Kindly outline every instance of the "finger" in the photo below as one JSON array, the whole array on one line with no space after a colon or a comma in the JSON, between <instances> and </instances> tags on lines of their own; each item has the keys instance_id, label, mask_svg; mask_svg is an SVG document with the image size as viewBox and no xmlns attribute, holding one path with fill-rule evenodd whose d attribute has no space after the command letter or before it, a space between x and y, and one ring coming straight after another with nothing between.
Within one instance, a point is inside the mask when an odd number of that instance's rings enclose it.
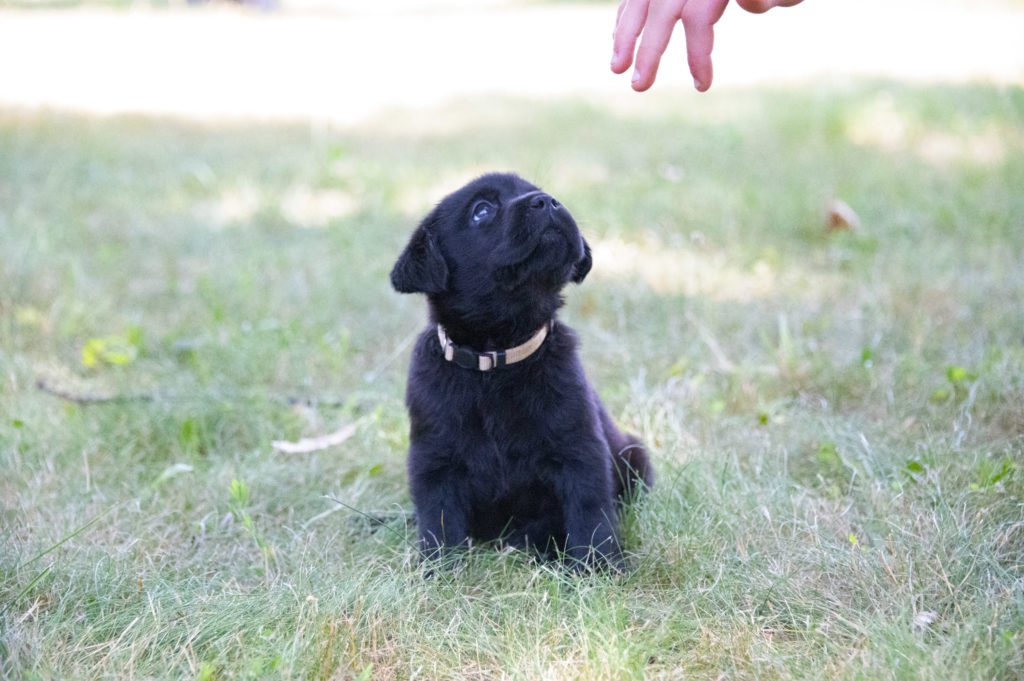
<instances>
[{"instance_id":1,"label":"finger","mask_svg":"<svg viewBox=\"0 0 1024 681\"><path fill-rule=\"evenodd\" d=\"M690 13L684 10L682 18L686 37L688 66L694 79L694 87L701 92L706 91L711 85L713 78L713 70L711 57L714 41L714 24L720 17L725 5L724 0L719 7L713 7L708 12L706 7L696 12Z\"/></svg>"},{"instance_id":2,"label":"finger","mask_svg":"<svg viewBox=\"0 0 1024 681\"><path fill-rule=\"evenodd\" d=\"M798 4L802 0L737 0L737 4L748 12L757 13L763 13L775 7L789 7Z\"/></svg>"},{"instance_id":3,"label":"finger","mask_svg":"<svg viewBox=\"0 0 1024 681\"><path fill-rule=\"evenodd\" d=\"M613 40L624 9L627 4L628 4L628 0L621 0L617 7L616 14L615 29L613 29Z\"/></svg>"},{"instance_id":4,"label":"finger","mask_svg":"<svg viewBox=\"0 0 1024 681\"><path fill-rule=\"evenodd\" d=\"M672 32L679 19L680 4L676 2L663 2L656 4L651 8L636 55L635 67L632 82L633 89L639 92L647 90L655 81L661 58L668 46Z\"/></svg>"},{"instance_id":5,"label":"finger","mask_svg":"<svg viewBox=\"0 0 1024 681\"><path fill-rule=\"evenodd\" d=\"M776 3L772 0L736 0L737 4L746 11L753 13L763 13L775 6Z\"/></svg>"},{"instance_id":6,"label":"finger","mask_svg":"<svg viewBox=\"0 0 1024 681\"><path fill-rule=\"evenodd\" d=\"M613 38L613 55L611 63L611 70L616 73L623 73L632 63L636 40L642 30L647 18L649 0L625 0L624 5L621 10Z\"/></svg>"}]
</instances>

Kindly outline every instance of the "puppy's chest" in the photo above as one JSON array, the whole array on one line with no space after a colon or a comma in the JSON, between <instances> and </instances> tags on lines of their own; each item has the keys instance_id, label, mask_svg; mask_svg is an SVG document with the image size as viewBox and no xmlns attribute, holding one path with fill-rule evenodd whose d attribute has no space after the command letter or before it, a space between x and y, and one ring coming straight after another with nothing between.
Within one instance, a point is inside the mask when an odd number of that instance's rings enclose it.
<instances>
[{"instance_id":1,"label":"puppy's chest","mask_svg":"<svg viewBox=\"0 0 1024 681\"><path fill-rule=\"evenodd\" d=\"M483 373L464 369L447 362L435 352L430 338L425 336L412 367L408 395L413 438L431 442L431 448L472 468L526 467L544 461L556 462L562 453L575 447L573 433L586 430L593 420L582 373L567 337L550 339L535 359L514 366Z\"/></svg>"},{"instance_id":2,"label":"puppy's chest","mask_svg":"<svg viewBox=\"0 0 1024 681\"><path fill-rule=\"evenodd\" d=\"M454 434L474 452L467 452L478 464L516 467L552 457L556 449L553 435L557 433L560 414L567 406L560 403L565 399L565 392L534 375L481 377L477 375L469 377L468 389L461 390L457 413L451 415L461 421Z\"/></svg>"},{"instance_id":3,"label":"puppy's chest","mask_svg":"<svg viewBox=\"0 0 1024 681\"><path fill-rule=\"evenodd\" d=\"M508 384L494 385L481 390L478 399L467 407L475 412L474 421L479 430L478 434L490 441L500 454L515 453L521 455L517 450L525 448L537 449L547 437L551 428L548 421L557 411L554 393L544 386Z\"/></svg>"}]
</instances>

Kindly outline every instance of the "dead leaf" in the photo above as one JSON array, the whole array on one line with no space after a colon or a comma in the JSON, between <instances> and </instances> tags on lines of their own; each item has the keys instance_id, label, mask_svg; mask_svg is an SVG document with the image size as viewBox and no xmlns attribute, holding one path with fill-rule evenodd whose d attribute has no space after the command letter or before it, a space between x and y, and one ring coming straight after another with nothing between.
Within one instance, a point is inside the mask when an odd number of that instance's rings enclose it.
<instances>
[{"instance_id":1,"label":"dead leaf","mask_svg":"<svg viewBox=\"0 0 1024 681\"><path fill-rule=\"evenodd\" d=\"M913 626L916 631L925 631L934 623L938 616L937 612L929 611L920 611L915 616L913 622Z\"/></svg>"},{"instance_id":2,"label":"dead leaf","mask_svg":"<svg viewBox=\"0 0 1024 681\"><path fill-rule=\"evenodd\" d=\"M856 212L845 202L840 199L836 198L828 205L827 216L827 227L829 231L856 230L860 228L860 219Z\"/></svg>"},{"instance_id":3,"label":"dead leaf","mask_svg":"<svg viewBox=\"0 0 1024 681\"><path fill-rule=\"evenodd\" d=\"M325 449L342 444L355 433L358 424L352 423L332 433L310 438L303 438L296 442L276 440L271 443L273 449L290 454L308 453Z\"/></svg>"}]
</instances>

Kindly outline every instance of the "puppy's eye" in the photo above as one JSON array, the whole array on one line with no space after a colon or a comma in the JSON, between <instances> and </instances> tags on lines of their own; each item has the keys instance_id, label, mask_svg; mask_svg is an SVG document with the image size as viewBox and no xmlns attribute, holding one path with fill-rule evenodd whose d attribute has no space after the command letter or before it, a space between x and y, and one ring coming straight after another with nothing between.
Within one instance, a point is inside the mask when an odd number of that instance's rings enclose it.
<instances>
[{"instance_id":1,"label":"puppy's eye","mask_svg":"<svg viewBox=\"0 0 1024 681\"><path fill-rule=\"evenodd\" d=\"M491 202L484 200L480 200L473 204L470 213L470 218L473 225L478 226L484 224L490 220L496 212L496 206Z\"/></svg>"}]
</instances>

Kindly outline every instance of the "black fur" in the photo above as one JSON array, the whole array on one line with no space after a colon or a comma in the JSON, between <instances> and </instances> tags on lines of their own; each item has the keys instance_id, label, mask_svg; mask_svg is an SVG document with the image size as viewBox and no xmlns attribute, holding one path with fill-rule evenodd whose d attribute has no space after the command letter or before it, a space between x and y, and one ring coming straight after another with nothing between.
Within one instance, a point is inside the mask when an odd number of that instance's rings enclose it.
<instances>
[{"instance_id":1,"label":"black fur","mask_svg":"<svg viewBox=\"0 0 1024 681\"><path fill-rule=\"evenodd\" d=\"M560 291L569 282L582 283L592 265L590 250L569 212L554 199L514 174L487 174L445 198L419 225L391 272L392 285L400 292L427 294L432 324L420 335L412 354L406 398L411 424L408 469L422 552L428 557L442 556L472 540L501 540L515 546L532 547L548 557L561 554L577 565L621 563L617 529L619 502L651 484L653 473L642 443L616 428L585 376L578 357L576 334L559 321L540 349L524 361L485 373L446 362L434 327L439 321L455 343L481 352L511 348L524 342L553 317L563 302Z\"/></svg>"}]
</instances>

